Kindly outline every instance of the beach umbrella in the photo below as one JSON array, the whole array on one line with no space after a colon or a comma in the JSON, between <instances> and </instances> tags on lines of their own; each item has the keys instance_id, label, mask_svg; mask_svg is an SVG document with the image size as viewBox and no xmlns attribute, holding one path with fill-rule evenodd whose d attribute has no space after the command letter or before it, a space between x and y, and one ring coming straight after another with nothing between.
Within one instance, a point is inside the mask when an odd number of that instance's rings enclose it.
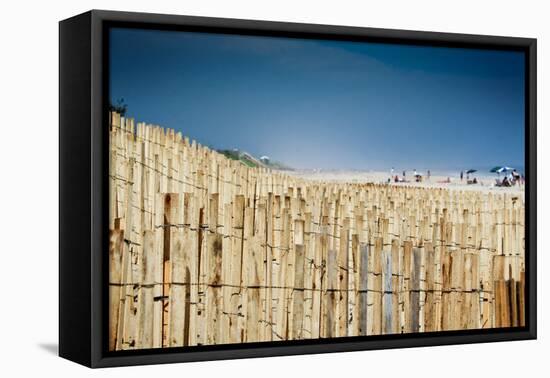
<instances>
[{"instance_id":1,"label":"beach umbrella","mask_svg":"<svg viewBox=\"0 0 550 378\"><path fill-rule=\"evenodd\" d=\"M501 173L509 171L512 171L513 169L513 168L505 166L501 167L499 167L501 168L497 170L497 173Z\"/></svg>"},{"instance_id":2,"label":"beach umbrella","mask_svg":"<svg viewBox=\"0 0 550 378\"><path fill-rule=\"evenodd\" d=\"M489 171L493 173L498 173L498 174L509 171L513 170L513 168L505 166L496 166Z\"/></svg>"},{"instance_id":3,"label":"beach umbrella","mask_svg":"<svg viewBox=\"0 0 550 378\"><path fill-rule=\"evenodd\" d=\"M468 174L469 174L477 172L477 170L475 169L470 169L465 172Z\"/></svg>"}]
</instances>

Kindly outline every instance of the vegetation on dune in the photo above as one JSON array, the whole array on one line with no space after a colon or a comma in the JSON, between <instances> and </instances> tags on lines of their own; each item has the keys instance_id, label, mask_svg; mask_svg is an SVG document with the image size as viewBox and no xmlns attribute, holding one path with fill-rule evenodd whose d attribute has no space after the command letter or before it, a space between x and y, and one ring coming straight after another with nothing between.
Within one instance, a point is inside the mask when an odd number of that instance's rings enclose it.
<instances>
[{"instance_id":1,"label":"vegetation on dune","mask_svg":"<svg viewBox=\"0 0 550 378\"><path fill-rule=\"evenodd\" d=\"M233 160L240 160L238 151L228 150L218 150L216 151L222 154L226 157Z\"/></svg>"},{"instance_id":2,"label":"vegetation on dune","mask_svg":"<svg viewBox=\"0 0 550 378\"><path fill-rule=\"evenodd\" d=\"M239 151L233 150L218 150L218 152L222 154L229 159L239 161L246 165L250 167L257 167L260 165L250 159L249 159L242 155Z\"/></svg>"},{"instance_id":3,"label":"vegetation on dune","mask_svg":"<svg viewBox=\"0 0 550 378\"><path fill-rule=\"evenodd\" d=\"M239 161L243 164L249 167L261 167L274 169L281 170L293 170L290 167L278 161L272 161L269 159L257 158L246 152L237 150L220 149L216 151L220 153L226 157L233 160Z\"/></svg>"}]
</instances>

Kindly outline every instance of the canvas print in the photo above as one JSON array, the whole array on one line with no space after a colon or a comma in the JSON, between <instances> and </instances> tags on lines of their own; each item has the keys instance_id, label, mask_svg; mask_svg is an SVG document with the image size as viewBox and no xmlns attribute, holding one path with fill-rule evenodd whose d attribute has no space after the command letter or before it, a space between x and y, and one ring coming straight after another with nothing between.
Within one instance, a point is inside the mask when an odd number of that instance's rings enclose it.
<instances>
[{"instance_id":1,"label":"canvas print","mask_svg":"<svg viewBox=\"0 0 550 378\"><path fill-rule=\"evenodd\" d=\"M109 351L421 333L525 326L525 57L523 52L381 43L111 27L109 34L109 312Z\"/></svg>"}]
</instances>

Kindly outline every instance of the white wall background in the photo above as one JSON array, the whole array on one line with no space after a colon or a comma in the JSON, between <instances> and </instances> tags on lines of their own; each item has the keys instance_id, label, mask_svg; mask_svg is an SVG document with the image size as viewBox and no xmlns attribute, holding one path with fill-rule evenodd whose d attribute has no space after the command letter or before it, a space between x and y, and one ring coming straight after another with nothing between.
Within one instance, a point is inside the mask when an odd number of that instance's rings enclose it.
<instances>
[{"instance_id":1,"label":"white wall background","mask_svg":"<svg viewBox=\"0 0 550 378\"><path fill-rule=\"evenodd\" d=\"M550 221L544 216L550 212L548 198L542 197L550 186L546 168L550 160L550 153L546 148L550 138L547 126L550 80L546 69L550 64L550 29L545 1L479 1L463 0L455 2L414 0L386 1L308 1L290 0L248 1L183 0L175 1L112 0L78 1L20 1L2 2L0 29L0 224L0 375L7 377L40 375L81 376L112 376L124 374L140 377L184 375L190 377L206 376L229 377L233 376L276 377L292 376L339 377L348 372L357 376L459 377L476 376L521 377L544 371L548 365L549 333L544 317L548 312L548 301L543 298L548 289L550 273L544 240ZM533 37L538 38L538 61L539 209L539 340L535 341L331 354L98 370L93 371L57 357L58 169L58 21L93 8L222 17L436 31Z\"/></svg>"}]
</instances>

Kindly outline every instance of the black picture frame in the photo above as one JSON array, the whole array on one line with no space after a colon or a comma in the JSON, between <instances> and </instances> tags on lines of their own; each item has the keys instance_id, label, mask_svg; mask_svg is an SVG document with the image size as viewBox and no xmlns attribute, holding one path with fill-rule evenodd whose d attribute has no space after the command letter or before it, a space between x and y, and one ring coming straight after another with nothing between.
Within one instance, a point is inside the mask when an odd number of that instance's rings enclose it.
<instances>
[{"instance_id":1,"label":"black picture frame","mask_svg":"<svg viewBox=\"0 0 550 378\"><path fill-rule=\"evenodd\" d=\"M289 355L503 341L535 339L537 334L536 299L536 86L536 39L335 26L214 18L93 10L60 22L59 47L59 170L59 214L59 356L90 367L102 367ZM118 26L168 30L186 30L240 34L345 40L456 47L467 47L523 51L526 57L525 100L525 164L527 185L525 193L526 211L526 327L359 337L204 346L132 351L107 352L106 343L107 313L106 309L108 260L106 256L108 243L108 197L108 111L107 29L112 26Z\"/></svg>"}]
</instances>

